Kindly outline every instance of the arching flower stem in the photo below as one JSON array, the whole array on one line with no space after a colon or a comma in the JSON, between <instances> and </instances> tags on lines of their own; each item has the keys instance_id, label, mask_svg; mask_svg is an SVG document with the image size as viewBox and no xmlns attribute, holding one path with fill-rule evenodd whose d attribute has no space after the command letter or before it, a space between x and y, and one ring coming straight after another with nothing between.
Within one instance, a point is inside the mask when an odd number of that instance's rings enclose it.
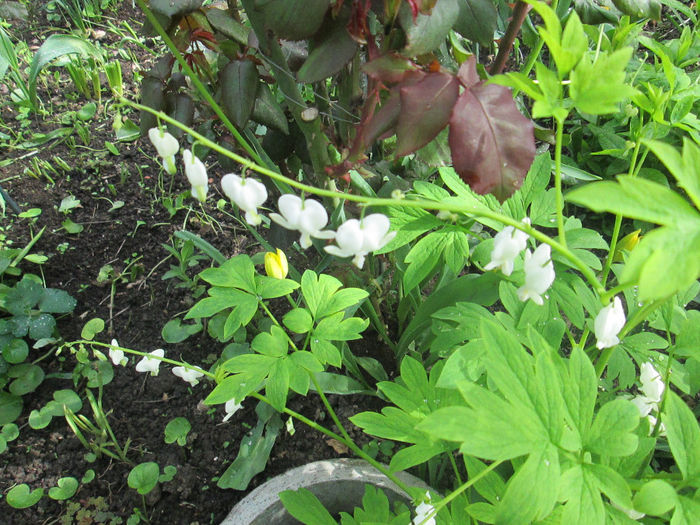
<instances>
[{"instance_id":1,"label":"arching flower stem","mask_svg":"<svg viewBox=\"0 0 700 525\"><path fill-rule=\"evenodd\" d=\"M370 206L384 206L410 208L419 208L427 210L442 211L467 214L476 218L484 218L498 221L507 226L511 226L524 232L539 241L549 245L574 265L579 272L584 276L598 295L605 293L605 288L598 279L593 270L563 244L534 228L508 216L495 211L457 203L449 203L419 199L399 199L368 197L360 195L344 194L308 185L287 177L279 173L264 167L221 146L164 113L122 97L120 100L131 107L151 113L171 124L183 130L207 147L237 162L247 168L269 177L274 180L314 195L334 199L340 198Z\"/></svg>"}]
</instances>

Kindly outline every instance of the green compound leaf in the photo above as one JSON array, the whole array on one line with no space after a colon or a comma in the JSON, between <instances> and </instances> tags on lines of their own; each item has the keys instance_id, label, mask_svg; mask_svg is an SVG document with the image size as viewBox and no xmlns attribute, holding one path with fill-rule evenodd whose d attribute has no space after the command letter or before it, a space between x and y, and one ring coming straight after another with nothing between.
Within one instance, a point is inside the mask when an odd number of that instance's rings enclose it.
<instances>
[{"instance_id":1,"label":"green compound leaf","mask_svg":"<svg viewBox=\"0 0 700 525\"><path fill-rule=\"evenodd\" d=\"M635 452L639 442L638 438L633 432L639 422L639 412L635 405L625 399L617 399L603 405L596 416L585 444L587 449L603 456L629 456Z\"/></svg>"},{"instance_id":2,"label":"green compound leaf","mask_svg":"<svg viewBox=\"0 0 700 525\"><path fill-rule=\"evenodd\" d=\"M302 334L307 332L313 327L313 320L310 313L304 308L295 308L287 313L284 317L283 320L284 325L290 330L295 333Z\"/></svg>"},{"instance_id":3,"label":"green compound leaf","mask_svg":"<svg viewBox=\"0 0 700 525\"><path fill-rule=\"evenodd\" d=\"M77 491L79 484L76 478L70 477L63 477L57 481L58 486L49 489L49 497L55 500L65 500L71 498Z\"/></svg>"},{"instance_id":4,"label":"green compound leaf","mask_svg":"<svg viewBox=\"0 0 700 525\"><path fill-rule=\"evenodd\" d=\"M302 488L295 491L289 490L280 493L279 497L287 511L295 518L303 523L319 525L336 525L336 521L313 493L306 489Z\"/></svg>"},{"instance_id":5,"label":"green compound leaf","mask_svg":"<svg viewBox=\"0 0 700 525\"><path fill-rule=\"evenodd\" d=\"M663 480L653 480L644 484L634 497L634 505L635 509L646 514L657 516L661 516L676 506L678 499L676 491L670 484Z\"/></svg>"},{"instance_id":6,"label":"green compound leaf","mask_svg":"<svg viewBox=\"0 0 700 525\"><path fill-rule=\"evenodd\" d=\"M674 458L685 480L700 480L700 428L697 420L693 413L686 403L673 391L669 390L662 415L662 420L667 432L669 445Z\"/></svg>"},{"instance_id":7,"label":"green compound leaf","mask_svg":"<svg viewBox=\"0 0 700 525\"><path fill-rule=\"evenodd\" d=\"M9 505L14 508L21 509L27 508L32 506L38 502L44 494L44 489L38 488L33 491L32 492L27 484L20 484L9 490L6 496L6 500Z\"/></svg>"}]
</instances>

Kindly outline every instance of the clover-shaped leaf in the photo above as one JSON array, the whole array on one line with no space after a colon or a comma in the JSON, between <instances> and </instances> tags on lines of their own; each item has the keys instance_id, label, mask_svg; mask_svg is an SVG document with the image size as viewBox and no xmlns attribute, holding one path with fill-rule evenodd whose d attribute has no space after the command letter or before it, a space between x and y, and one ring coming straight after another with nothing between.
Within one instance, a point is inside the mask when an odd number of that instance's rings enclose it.
<instances>
[{"instance_id":1,"label":"clover-shaped leaf","mask_svg":"<svg viewBox=\"0 0 700 525\"><path fill-rule=\"evenodd\" d=\"M130 472L127 479L129 487L137 490L139 494L145 495L155 488L158 482L159 472L159 467L157 463L153 462L146 462L135 466Z\"/></svg>"},{"instance_id":2,"label":"clover-shaped leaf","mask_svg":"<svg viewBox=\"0 0 700 525\"><path fill-rule=\"evenodd\" d=\"M76 478L70 477L63 477L58 480L58 486L49 489L49 497L55 500L65 500L71 498L77 491L79 484Z\"/></svg>"},{"instance_id":3,"label":"clover-shaped leaf","mask_svg":"<svg viewBox=\"0 0 700 525\"><path fill-rule=\"evenodd\" d=\"M27 484L21 484L14 487L7 493L6 498L7 503L13 508L22 509L30 507L37 503L40 500L44 493L43 489L38 488L32 491Z\"/></svg>"},{"instance_id":4,"label":"clover-shaped leaf","mask_svg":"<svg viewBox=\"0 0 700 525\"><path fill-rule=\"evenodd\" d=\"M191 429L191 425L187 419L183 417L177 417L168 422L165 428L164 435L165 433L165 442L169 444L176 442L181 446L186 445L187 435Z\"/></svg>"}]
</instances>

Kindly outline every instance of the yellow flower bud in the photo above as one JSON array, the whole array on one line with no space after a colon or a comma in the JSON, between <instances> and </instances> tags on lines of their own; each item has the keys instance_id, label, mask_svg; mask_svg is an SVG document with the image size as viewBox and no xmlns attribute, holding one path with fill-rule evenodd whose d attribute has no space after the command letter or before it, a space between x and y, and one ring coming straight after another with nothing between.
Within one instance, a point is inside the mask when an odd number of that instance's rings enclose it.
<instances>
[{"instance_id":1,"label":"yellow flower bud","mask_svg":"<svg viewBox=\"0 0 700 525\"><path fill-rule=\"evenodd\" d=\"M632 251L640 241L640 236L641 230L638 229L622 238L618 243L615 252L613 259L614 262L623 262L624 258L623 254L626 252L628 253Z\"/></svg>"},{"instance_id":2,"label":"yellow flower bud","mask_svg":"<svg viewBox=\"0 0 700 525\"><path fill-rule=\"evenodd\" d=\"M264 257L265 270L268 276L280 279L286 278L288 271L288 263L285 254L282 250L278 249L275 252L267 252Z\"/></svg>"}]
</instances>

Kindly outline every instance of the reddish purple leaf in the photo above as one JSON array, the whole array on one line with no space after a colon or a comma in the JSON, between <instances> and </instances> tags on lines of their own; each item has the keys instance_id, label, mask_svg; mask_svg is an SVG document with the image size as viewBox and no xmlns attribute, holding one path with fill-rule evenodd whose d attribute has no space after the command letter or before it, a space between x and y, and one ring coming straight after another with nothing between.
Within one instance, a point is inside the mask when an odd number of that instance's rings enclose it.
<instances>
[{"instance_id":1,"label":"reddish purple leaf","mask_svg":"<svg viewBox=\"0 0 700 525\"><path fill-rule=\"evenodd\" d=\"M492 193L502 202L519 188L534 158L535 150L533 123L518 111L509 88L497 85L486 85L482 82L463 92L459 97L454 107L450 120L449 141L454 168L464 181L471 186L474 191L481 194Z\"/></svg>"},{"instance_id":2,"label":"reddish purple leaf","mask_svg":"<svg viewBox=\"0 0 700 525\"><path fill-rule=\"evenodd\" d=\"M459 83L453 74L436 72L427 74L424 79L410 85L400 85L401 106L396 129L397 139L396 156L403 156L415 151L430 142L447 124L459 93Z\"/></svg>"},{"instance_id":3,"label":"reddish purple leaf","mask_svg":"<svg viewBox=\"0 0 700 525\"><path fill-rule=\"evenodd\" d=\"M460 82L465 88L469 88L481 81L476 69L476 57L473 55L464 61L460 67L457 75Z\"/></svg>"},{"instance_id":4,"label":"reddish purple leaf","mask_svg":"<svg viewBox=\"0 0 700 525\"><path fill-rule=\"evenodd\" d=\"M408 73L419 69L418 66L408 59L395 53L390 53L381 56L364 64L362 67L363 72L373 79L390 84L400 82L405 79Z\"/></svg>"},{"instance_id":5,"label":"reddish purple leaf","mask_svg":"<svg viewBox=\"0 0 700 525\"><path fill-rule=\"evenodd\" d=\"M398 86L391 90L389 95L380 108L375 112L364 122L357 127L357 134L349 155L349 159L357 159L363 154L367 147L380 137L388 132L392 135L397 122L400 111L400 99Z\"/></svg>"}]
</instances>

